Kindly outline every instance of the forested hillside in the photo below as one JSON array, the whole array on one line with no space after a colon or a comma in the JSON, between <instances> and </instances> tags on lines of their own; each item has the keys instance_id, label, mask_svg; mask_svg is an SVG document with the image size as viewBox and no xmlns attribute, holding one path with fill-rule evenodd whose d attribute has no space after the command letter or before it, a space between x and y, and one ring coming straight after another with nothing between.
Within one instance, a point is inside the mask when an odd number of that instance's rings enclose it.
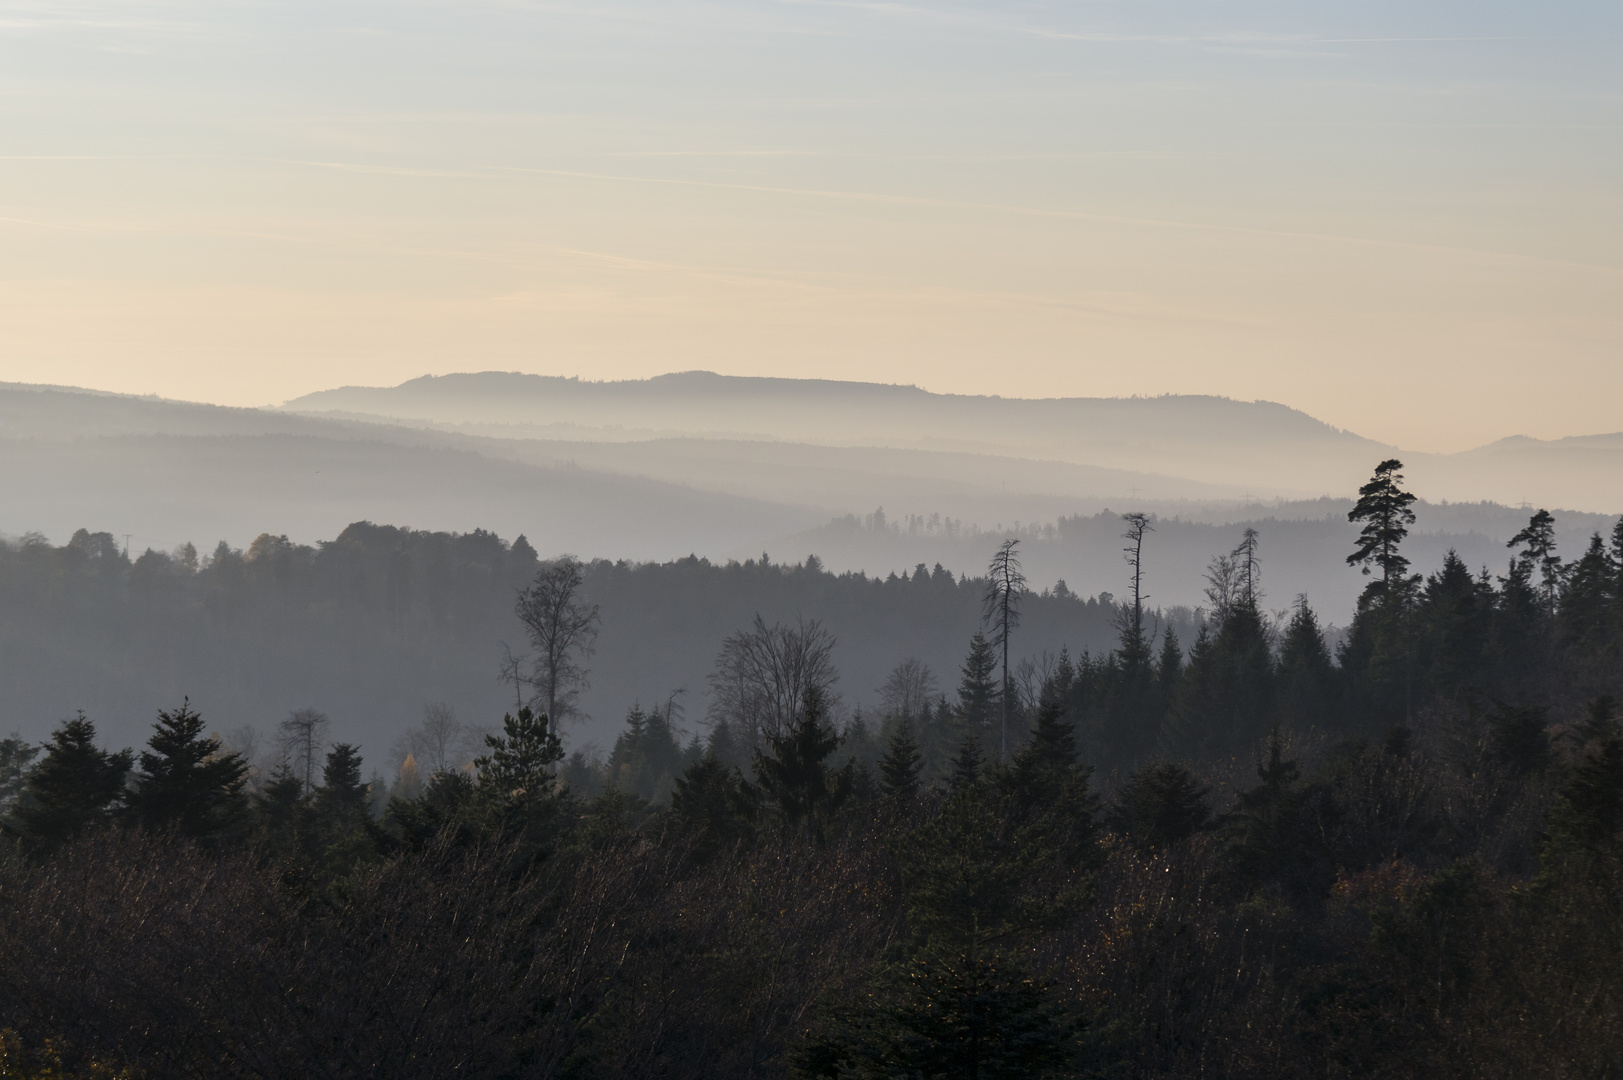
<instances>
[{"instance_id":1,"label":"forested hillside","mask_svg":"<svg viewBox=\"0 0 1623 1080\"><path fill-rule=\"evenodd\" d=\"M149 703L190 695L222 733L248 724L268 732L292 709L311 706L332 715L337 735L379 754L430 705L444 703L469 720L496 716L510 697L499 682L504 642L519 656L528 652L513 598L537 573L538 555L522 536L510 544L487 531L451 535L356 523L331 541L307 547L267 533L243 550L148 552L129 559L111 534L81 532L59 547L33 537L0 546L0 730L18 729L37 739L58 719L83 708L114 738L135 739L148 722ZM611 741L620 718L634 702L663 702L677 692L694 730L707 711L709 675L724 639L760 614L773 622L818 618L834 637L844 708L872 707L892 665L916 657L948 681L980 620L980 584L934 568L880 580L758 558L717 565L699 557L649 565L595 561L585 565L584 593L602 608L601 630L581 705L587 720L565 730L571 745ZM1107 648L1117 608L1110 601L1050 592L1031 600L1016 657Z\"/></svg>"},{"instance_id":2,"label":"forested hillside","mask_svg":"<svg viewBox=\"0 0 1623 1080\"><path fill-rule=\"evenodd\" d=\"M1506 573L1476 572L1451 555L1432 573L1415 572L1407 546L1415 502L1395 461L1384 461L1347 512L1357 534L1340 559L1367 582L1346 635L1333 644L1305 601L1276 623L1261 605L1260 535L1251 529L1207 565L1208 606L1182 623L1157 621L1142 602L1148 515L1120 518L1130 575L1119 603L1027 588L1016 537L1002 542L979 581L930 571L883 581L771 563L632 565L537 559L526 543L358 526L318 550L262 538L251 551L124 560L109 537L84 534L63 548L27 542L5 553L7 604L50 595L77 614L54 648L92 630L100 609L140 613L116 628L196 649L256 620L320 610L333 620L303 656L390 625L432 664L430 629L473 626L500 596L518 625L500 720L431 708L401 734L388 775L319 708L292 709L265 733L266 756L185 699L151 703L144 746L112 751L93 714L60 721L45 742L0 741L0 1061L22 1076L762 1077L1608 1077L1623 1052L1623 521L1566 551L1542 509L1510 540ZM942 623L963 645L935 672L898 646L872 708L842 703L852 657L817 618L715 616L703 734L681 731L681 698L652 694L631 708L602 758L561 742L622 595L642 596L649 643L693 635L693 599L771 604L816 593L874 643L919 644ZM1057 629L1099 641L1021 664L1021 649Z\"/></svg>"}]
</instances>

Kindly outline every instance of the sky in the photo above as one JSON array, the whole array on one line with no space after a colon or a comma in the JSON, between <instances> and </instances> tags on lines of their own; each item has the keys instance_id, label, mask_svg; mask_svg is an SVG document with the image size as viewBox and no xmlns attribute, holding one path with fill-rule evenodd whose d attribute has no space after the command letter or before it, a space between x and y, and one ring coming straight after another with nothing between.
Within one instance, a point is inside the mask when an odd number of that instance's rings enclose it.
<instances>
[{"instance_id":1,"label":"sky","mask_svg":"<svg viewBox=\"0 0 1623 1080\"><path fill-rule=\"evenodd\" d=\"M967 2L486 2L0 0L0 381L43 382L240 405L267 404L338 384L390 385L425 373L500 369L608 380L690 369L919 384L934 391L1035 397L1202 393L1283 401L1338 426L1415 450L1456 451L1514 433L1547 438L1623 430L1623 5L1611 2Z\"/></svg>"}]
</instances>

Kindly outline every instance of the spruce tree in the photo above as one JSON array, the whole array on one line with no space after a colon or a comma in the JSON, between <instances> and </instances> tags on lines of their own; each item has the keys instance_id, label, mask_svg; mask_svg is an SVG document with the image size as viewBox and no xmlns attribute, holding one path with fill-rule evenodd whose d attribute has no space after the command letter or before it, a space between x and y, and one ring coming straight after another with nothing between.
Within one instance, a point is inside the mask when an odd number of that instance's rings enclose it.
<instances>
[{"instance_id":1,"label":"spruce tree","mask_svg":"<svg viewBox=\"0 0 1623 1080\"><path fill-rule=\"evenodd\" d=\"M1615 575L1599 532L1593 535L1585 554L1568 570L1559 608L1560 637L1563 644L1575 652L1584 660L1604 659L1605 646L1609 639L1612 596Z\"/></svg>"},{"instance_id":2,"label":"spruce tree","mask_svg":"<svg viewBox=\"0 0 1623 1080\"><path fill-rule=\"evenodd\" d=\"M173 828L192 838L204 838L240 823L247 808L243 790L248 767L239 755L224 748L216 737L204 737L202 717L186 701L175 711L160 711L147 750L139 755L140 770L128 795L128 805L132 818L149 829Z\"/></svg>"},{"instance_id":3,"label":"spruce tree","mask_svg":"<svg viewBox=\"0 0 1623 1080\"><path fill-rule=\"evenodd\" d=\"M835 814L852 793L856 773L852 762L837 770L828 767L827 761L842 741L827 722L822 692L814 686L806 695L806 702L794 726L782 736L769 736L771 756L755 752L756 785L766 805L787 832L804 828L813 839L821 841Z\"/></svg>"},{"instance_id":4,"label":"spruce tree","mask_svg":"<svg viewBox=\"0 0 1623 1080\"><path fill-rule=\"evenodd\" d=\"M949 781L951 787L955 789L976 784L980 781L983 768L983 759L978 741L972 737L966 737L960 745L958 753L952 761Z\"/></svg>"},{"instance_id":5,"label":"spruce tree","mask_svg":"<svg viewBox=\"0 0 1623 1080\"><path fill-rule=\"evenodd\" d=\"M301 824L301 818L306 807L306 794L304 782L285 760L274 769L269 779L254 798L254 810L257 829L268 838L274 847L285 848L293 844Z\"/></svg>"},{"instance_id":6,"label":"spruce tree","mask_svg":"<svg viewBox=\"0 0 1623 1080\"><path fill-rule=\"evenodd\" d=\"M691 835L696 836L700 854L707 854L722 846L733 844L753 836L758 809L752 797L752 788L746 786L736 768L722 761L715 753L707 751L700 760L689 766L675 782L672 794L671 810L673 818Z\"/></svg>"},{"instance_id":7,"label":"spruce tree","mask_svg":"<svg viewBox=\"0 0 1623 1080\"><path fill-rule=\"evenodd\" d=\"M1064 704L1057 700L1048 700L1039 707L1037 722L1033 729L1030 747L1032 755L1043 761L1062 768L1074 767L1079 764L1080 758L1075 736L1075 726L1067 717Z\"/></svg>"},{"instance_id":8,"label":"spruce tree","mask_svg":"<svg viewBox=\"0 0 1623 1080\"><path fill-rule=\"evenodd\" d=\"M999 714L1001 694L996 676L997 654L993 644L979 631L972 637L970 649L962 668L962 676L958 692L958 718L969 736L983 743L990 735Z\"/></svg>"},{"instance_id":9,"label":"spruce tree","mask_svg":"<svg viewBox=\"0 0 1623 1080\"><path fill-rule=\"evenodd\" d=\"M29 775L6 828L23 836L35 850L46 850L107 819L121 803L133 756L129 749L108 753L95 745L96 728L81 712L75 719L64 722L45 745L43 760Z\"/></svg>"},{"instance_id":10,"label":"spruce tree","mask_svg":"<svg viewBox=\"0 0 1623 1080\"><path fill-rule=\"evenodd\" d=\"M1450 699L1469 689L1484 686L1488 673L1493 596L1480 580L1476 579L1453 549L1448 550L1442 568L1427 578L1415 615L1421 651L1418 659L1432 693Z\"/></svg>"},{"instance_id":11,"label":"spruce tree","mask_svg":"<svg viewBox=\"0 0 1623 1080\"><path fill-rule=\"evenodd\" d=\"M329 752L323 767L323 784L317 795L318 803L327 814L334 818L357 820L364 816L366 811L367 787L361 780L362 759L356 746L338 742Z\"/></svg>"},{"instance_id":12,"label":"spruce tree","mask_svg":"<svg viewBox=\"0 0 1623 1080\"><path fill-rule=\"evenodd\" d=\"M1298 597L1296 608L1283 636L1277 668L1279 720L1285 725L1303 727L1314 725L1326 726L1333 700L1335 672L1333 663L1316 616L1303 595Z\"/></svg>"},{"instance_id":13,"label":"spruce tree","mask_svg":"<svg viewBox=\"0 0 1623 1080\"><path fill-rule=\"evenodd\" d=\"M1209 825L1213 814L1205 801L1209 790L1202 787L1188 769L1176 763L1165 762L1134 771L1124 786L1111 816L1116 828L1141 845L1152 848L1163 848L1178 842Z\"/></svg>"},{"instance_id":14,"label":"spruce tree","mask_svg":"<svg viewBox=\"0 0 1623 1080\"><path fill-rule=\"evenodd\" d=\"M1156 671L1157 685L1165 701L1169 706L1183 670L1183 653L1176 634L1169 626L1164 633Z\"/></svg>"},{"instance_id":15,"label":"spruce tree","mask_svg":"<svg viewBox=\"0 0 1623 1080\"><path fill-rule=\"evenodd\" d=\"M1592 704L1589 727L1594 736L1558 793L1550 812L1546 832L1546 855L1579 854L1590 859L1623 855L1623 734L1610 714L1612 703L1609 699L1601 699Z\"/></svg>"},{"instance_id":16,"label":"spruce tree","mask_svg":"<svg viewBox=\"0 0 1623 1080\"><path fill-rule=\"evenodd\" d=\"M909 722L904 719L899 722L880 765L879 789L884 796L902 804L910 803L918 795L922 758L918 745L913 739Z\"/></svg>"}]
</instances>

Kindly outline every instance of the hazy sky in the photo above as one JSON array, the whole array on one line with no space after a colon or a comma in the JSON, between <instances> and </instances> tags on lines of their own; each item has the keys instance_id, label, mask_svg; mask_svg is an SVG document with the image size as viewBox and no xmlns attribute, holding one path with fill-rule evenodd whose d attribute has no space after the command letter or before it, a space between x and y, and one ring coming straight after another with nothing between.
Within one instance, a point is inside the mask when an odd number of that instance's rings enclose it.
<instances>
[{"instance_id":1,"label":"hazy sky","mask_svg":"<svg viewBox=\"0 0 1623 1080\"><path fill-rule=\"evenodd\" d=\"M682 369L913 382L934 390L1035 396L1199 392L1285 401L1341 426L1417 449L1457 449L1516 432L1548 437L1623 428L1623 3L1082 1L1073 3L691 2L626 3L0 0L0 380L65 383L237 404L261 404L344 383L390 384L424 373L495 368L618 379Z\"/></svg>"}]
</instances>

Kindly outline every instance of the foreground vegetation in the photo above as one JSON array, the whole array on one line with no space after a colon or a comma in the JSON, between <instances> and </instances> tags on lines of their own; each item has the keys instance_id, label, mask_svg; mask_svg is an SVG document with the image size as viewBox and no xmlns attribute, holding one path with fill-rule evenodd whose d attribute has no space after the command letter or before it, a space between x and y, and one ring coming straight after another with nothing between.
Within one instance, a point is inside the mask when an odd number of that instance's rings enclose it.
<instances>
[{"instance_id":1,"label":"foreground vegetation","mask_svg":"<svg viewBox=\"0 0 1623 1080\"><path fill-rule=\"evenodd\" d=\"M665 712L636 710L607 761L568 760L547 717L517 707L471 765L368 786L354 746L324 746L311 715L303 751L257 779L187 705L163 712L141 754L100 749L90 719L65 722L43 748L0 743L0 796L9 806L0 876L0 1068L155 1076L809 1077L1615 1076L1623 1042L1623 526L1568 565L1556 555L1543 512L1531 519L1505 577L1471 573L1455 560L1421 580L1401 557L1407 496L1390 461L1361 493L1364 542L1351 560L1373 572L1355 623L1333 662L1305 602L1278 632L1260 615L1256 536L1212 565L1212 606L1189 648L1147 632L1137 603L1123 609L1117 647L1102 656L1056 657L1027 694L1002 667L994 644L1013 630L1007 608L971 646L956 695L896 693L885 716L834 723L826 680L811 679L779 718L753 705L719 717L708 745L681 745ZM565 661L532 697L566 708Z\"/></svg>"}]
</instances>

